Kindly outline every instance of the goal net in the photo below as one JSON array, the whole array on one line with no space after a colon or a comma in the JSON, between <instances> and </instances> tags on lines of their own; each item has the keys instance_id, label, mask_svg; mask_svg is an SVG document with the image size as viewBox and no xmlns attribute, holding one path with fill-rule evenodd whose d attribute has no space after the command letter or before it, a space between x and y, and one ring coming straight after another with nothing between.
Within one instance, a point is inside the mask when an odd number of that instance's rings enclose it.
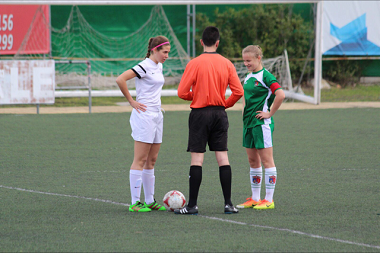
<instances>
[{"instance_id":1,"label":"goal net","mask_svg":"<svg viewBox=\"0 0 380 253\"><path fill-rule=\"evenodd\" d=\"M279 56L273 58L263 59L262 62L263 67L267 69L271 73L275 76L280 85L284 91L286 95L287 100L291 99L295 99L299 100L304 101L308 99L304 94L300 87L293 87L292 80L287 52L286 49L283 54ZM234 64L241 82L243 82L247 74L247 68L241 60L240 62L235 62Z\"/></svg>"},{"instance_id":2,"label":"goal net","mask_svg":"<svg viewBox=\"0 0 380 253\"><path fill-rule=\"evenodd\" d=\"M111 89L116 87L115 81L117 76L129 69L144 59L147 52L147 45L150 37L154 37L158 35L162 35L167 37L171 44L171 48L170 57L166 60L164 68L164 74L169 83L178 83L181 76L188 61L190 60L177 38L170 24L162 7L158 6L153 7L149 19L138 30L124 37L115 37L107 36L95 30L85 19L78 6L73 6L66 25L61 30L50 26L49 22L47 21L41 8L36 11L33 22L39 22L49 27L51 34L51 51L50 55L35 54L24 54L26 47L31 48L38 48L38 40L31 38L40 32L33 27L42 27L31 24L30 28L14 58L17 59L38 59L51 58L57 60L70 60L74 61L79 60L88 60L91 64L91 83L94 88L101 89ZM61 64L56 66L56 82L57 86L69 86L81 84L85 85L88 83L87 70L85 64ZM134 80L130 80L127 85L134 88Z\"/></svg>"},{"instance_id":3,"label":"goal net","mask_svg":"<svg viewBox=\"0 0 380 253\"><path fill-rule=\"evenodd\" d=\"M61 30L50 26L50 22L46 18L42 8L37 9L33 19L32 24L14 58L18 60L29 59L53 59L57 61L66 61L68 64L56 64L56 89L69 89L73 87L88 87L89 81L87 64L70 64L71 63L89 61L91 66L91 88L103 90L118 89L115 81L117 76L143 60L147 52L147 45L149 38L159 35L165 35L171 43L170 57L166 60L164 68L165 84L178 84L185 68L190 59L177 38L168 20L162 6L154 6L147 21L133 33L123 37L114 37L103 34L93 28L85 19L78 6L73 6L66 24ZM293 98L303 101L303 95L301 88L293 89L287 54L285 50L283 55L273 58L263 60L263 65L275 76L286 93L287 98ZM28 48L36 52L46 40L49 35L41 33L47 28L51 33L51 54L26 54ZM243 62L235 62L235 66L241 80L243 81L247 71ZM130 88L134 88L134 78L126 83ZM177 91L173 90L162 95L175 96ZM41 34L45 36L35 36Z\"/></svg>"},{"instance_id":4,"label":"goal net","mask_svg":"<svg viewBox=\"0 0 380 253\"><path fill-rule=\"evenodd\" d=\"M281 87L286 89L288 90L292 90L292 85L290 71L288 67L288 63L284 51L284 55L279 56L274 58L263 59L262 64L264 68L265 68L274 75L281 86ZM243 82L245 78L247 73L247 69L243 62L235 62L234 64L241 82Z\"/></svg>"}]
</instances>

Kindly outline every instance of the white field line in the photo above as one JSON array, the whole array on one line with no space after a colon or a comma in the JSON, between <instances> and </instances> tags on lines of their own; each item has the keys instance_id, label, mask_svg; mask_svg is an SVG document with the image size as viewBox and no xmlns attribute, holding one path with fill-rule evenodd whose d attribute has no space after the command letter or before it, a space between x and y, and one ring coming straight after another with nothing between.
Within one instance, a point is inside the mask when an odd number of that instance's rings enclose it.
<instances>
[{"instance_id":1,"label":"white field line","mask_svg":"<svg viewBox=\"0 0 380 253\"><path fill-rule=\"evenodd\" d=\"M98 199L99 198L94 198L79 196L62 194L46 192L44 192L33 190L24 189L15 187L11 187L0 185L0 188L4 188L14 190L22 191L26 192L42 194L47 195L57 196L74 198L81 199L91 200L106 203L114 204L116 205L129 206L129 204L121 203L108 200Z\"/></svg>"},{"instance_id":2,"label":"white field line","mask_svg":"<svg viewBox=\"0 0 380 253\"><path fill-rule=\"evenodd\" d=\"M54 173L57 174L71 174L75 173L80 174L99 173L124 173L128 172L129 174L129 169L127 170L118 170L120 171L112 170L108 170L100 171L102 170L92 171L79 171L81 172L75 171L66 171ZM3 171L5 172L0 172L0 173L5 174L15 174L19 172L15 171ZM30 172L24 172L27 173L32 174L36 174L40 172L32 171L28 171ZM169 170L160 169L160 172L165 172Z\"/></svg>"},{"instance_id":3,"label":"white field line","mask_svg":"<svg viewBox=\"0 0 380 253\"><path fill-rule=\"evenodd\" d=\"M282 231L314 238L326 240L359 246L371 248L380 249L380 246L354 242L346 240L344 240L328 237L307 233L300 231L282 228L279 228L268 226L251 224L242 222L219 218L202 215L198 215L198 217L206 218L208 219L231 223L234 224L255 227L269 229L278 231ZM0 188L15 190L26 192L48 195L73 198L91 200L106 203L125 206L129 206L129 204L111 201L112 200L106 200L95 198L63 194L44 192L33 190L24 189L22 188L12 187L0 185Z\"/></svg>"},{"instance_id":4,"label":"white field line","mask_svg":"<svg viewBox=\"0 0 380 253\"><path fill-rule=\"evenodd\" d=\"M279 228L268 226L251 224L224 219L221 218L198 215L209 219L222 221L240 225L244 225L249 226L262 228L275 230L280 231L290 232L290 233L302 235L314 238L328 240L347 244L351 244L353 245L366 247L380 249L380 246L353 242L345 240L316 235L299 231L295 230L280 228Z\"/></svg>"}]
</instances>

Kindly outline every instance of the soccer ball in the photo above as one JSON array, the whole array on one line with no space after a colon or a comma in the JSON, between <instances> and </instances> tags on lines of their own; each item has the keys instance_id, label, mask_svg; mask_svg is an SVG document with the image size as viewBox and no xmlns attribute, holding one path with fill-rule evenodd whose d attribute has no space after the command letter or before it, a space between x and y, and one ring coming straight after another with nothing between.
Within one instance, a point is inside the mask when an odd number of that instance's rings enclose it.
<instances>
[{"instance_id":1,"label":"soccer ball","mask_svg":"<svg viewBox=\"0 0 380 253\"><path fill-rule=\"evenodd\" d=\"M174 211L174 209L176 209L184 207L186 202L185 196L179 191L177 190L172 190L165 194L165 195L163 199L163 203L166 209L170 211Z\"/></svg>"}]
</instances>

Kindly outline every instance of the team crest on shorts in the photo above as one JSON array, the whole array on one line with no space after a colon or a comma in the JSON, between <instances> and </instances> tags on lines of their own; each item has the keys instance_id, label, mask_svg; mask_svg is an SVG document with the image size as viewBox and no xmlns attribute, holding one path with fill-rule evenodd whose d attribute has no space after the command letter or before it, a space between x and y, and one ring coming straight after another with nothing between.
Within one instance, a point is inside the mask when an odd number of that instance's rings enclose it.
<instances>
[{"instance_id":1,"label":"team crest on shorts","mask_svg":"<svg viewBox=\"0 0 380 253\"><path fill-rule=\"evenodd\" d=\"M275 184L276 182L276 177L274 174L273 176L269 176L269 183L271 184Z\"/></svg>"},{"instance_id":2,"label":"team crest on shorts","mask_svg":"<svg viewBox=\"0 0 380 253\"><path fill-rule=\"evenodd\" d=\"M261 177L259 176L252 176L252 183L255 184L260 184L261 181Z\"/></svg>"}]
</instances>

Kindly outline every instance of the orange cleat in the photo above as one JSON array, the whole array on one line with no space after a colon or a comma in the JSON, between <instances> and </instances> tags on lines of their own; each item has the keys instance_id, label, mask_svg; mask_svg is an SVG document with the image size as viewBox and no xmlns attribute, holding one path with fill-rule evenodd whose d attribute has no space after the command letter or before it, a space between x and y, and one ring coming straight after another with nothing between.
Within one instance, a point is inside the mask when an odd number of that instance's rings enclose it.
<instances>
[{"instance_id":1,"label":"orange cleat","mask_svg":"<svg viewBox=\"0 0 380 253\"><path fill-rule=\"evenodd\" d=\"M242 204L237 205L236 207L239 208L252 208L257 205L261 203L261 200L257 201L254 200L250 197L246 199L247 201Z\"/></svg>"}]
</instances>

